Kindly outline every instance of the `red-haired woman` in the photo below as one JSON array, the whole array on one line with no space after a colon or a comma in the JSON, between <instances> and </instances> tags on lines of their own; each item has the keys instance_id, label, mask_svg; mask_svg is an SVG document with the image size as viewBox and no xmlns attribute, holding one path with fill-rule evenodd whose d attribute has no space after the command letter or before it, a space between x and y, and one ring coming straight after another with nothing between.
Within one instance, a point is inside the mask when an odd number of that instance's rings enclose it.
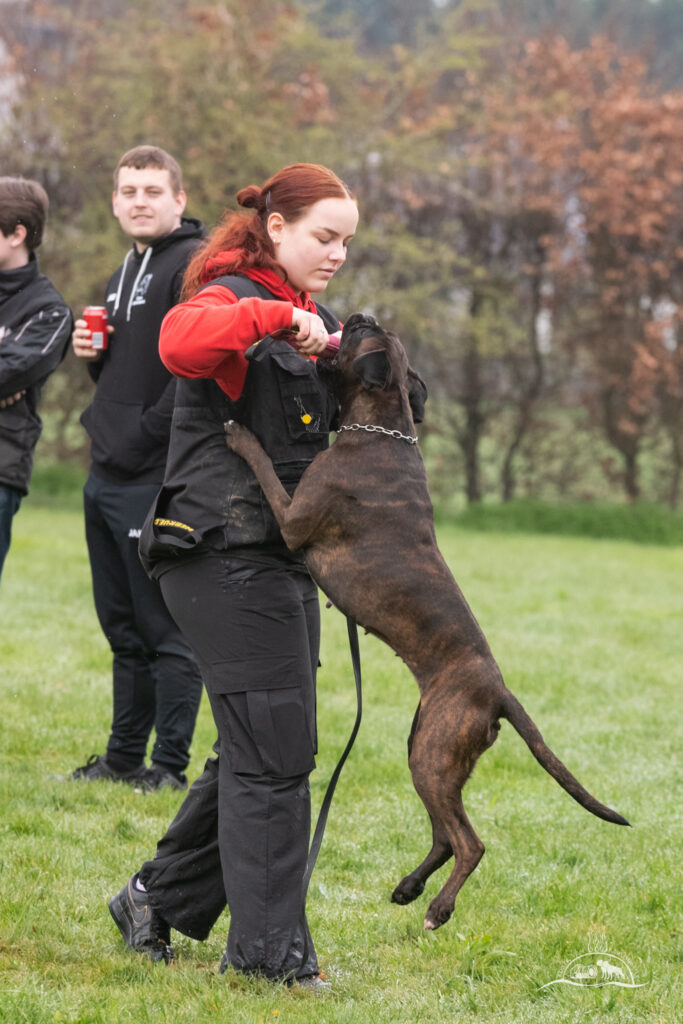
<instances>
[{"instance_id":1,"label":"red-haired woman","mask_svg":"<svg viewBox=\"0 0 683 1024\"><path fill-rule=\"evenodd\" d=\"M310 832L310 777L316 748L315 685L319 640L319 598L301 557L288 552L268 504L246 463L226 447L223 424L231 418L250 427L261 441L290 494L313 456L325 447L336 407L311 358L324 352L340 321L310 296L323 291L343 262L358 221L357 205L346 185L326 167L297 163L278 172L261 188L252 185L238 193L238 202L251 213L229 213L190 264L184 284L184 301L167 314L160 337L161 359L179 378L165 482L143 530L141 556L200 663L218 732L215 754L191 789L155 854L110 902L110 910L128 946L167 962L173 957L169 928L204 940L227 901L231 917L223 966L273 979L319 986L317 958L306 922L302 885Z\"/></svg>"}]
</instances>

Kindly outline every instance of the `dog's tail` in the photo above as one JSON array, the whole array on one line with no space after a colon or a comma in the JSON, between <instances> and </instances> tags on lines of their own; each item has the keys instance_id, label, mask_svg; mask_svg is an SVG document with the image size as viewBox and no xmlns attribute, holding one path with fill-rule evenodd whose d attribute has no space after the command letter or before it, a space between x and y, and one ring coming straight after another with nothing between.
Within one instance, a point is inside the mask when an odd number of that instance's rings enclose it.
<instances>
[{"instance_id":1,"label":"dog's tail","mask_svg":"<svg viewBox=\"0 0 683 1024\"><path fill-rule=\"evenodd\" d=\"M593 797L578 781L550 749L545 742L540 732L521 704L510 691L506 691L506 695L500 711L501 717L507 719L524 740L538 762L579 804L598 817L613 823L627 826L631 824L622 816Z\"/></svg>"}]
</instances>

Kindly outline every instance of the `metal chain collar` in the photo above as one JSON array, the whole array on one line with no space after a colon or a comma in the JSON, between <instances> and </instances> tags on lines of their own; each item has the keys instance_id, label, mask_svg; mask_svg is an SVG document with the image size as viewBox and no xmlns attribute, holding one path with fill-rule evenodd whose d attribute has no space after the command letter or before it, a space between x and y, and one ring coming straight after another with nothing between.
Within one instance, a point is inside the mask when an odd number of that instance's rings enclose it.
<instances>
[{"instance_id":1,"label":"metal chain collar","mask_svg":"<svg viewBox=\"0 0 683 1024\"><path fill-rule=\"evenodd\" d=\"M392 430L376 425L362 425L354 422L354 424L344 425L337 429L337 433L344 431L353 431L362 430L372 433L376 432L399 439L403 440L412 445L418 444L418 437L403 434L397 430Z\"/></svg>"}]
</instances>

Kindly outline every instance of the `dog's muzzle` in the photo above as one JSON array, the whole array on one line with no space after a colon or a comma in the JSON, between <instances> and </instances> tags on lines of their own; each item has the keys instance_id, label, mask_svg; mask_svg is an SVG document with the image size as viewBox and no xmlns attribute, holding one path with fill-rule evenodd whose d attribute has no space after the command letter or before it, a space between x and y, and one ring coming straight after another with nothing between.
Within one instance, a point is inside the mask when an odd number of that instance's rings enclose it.
<instances>
[{"instance_id":1,"label":"dog's muzzle","mask_svg":"<svg viewBox=\"0 0 683 1024\"><path fill-rule=\"evenodd\" d=\"M380 330L380 326L375 318L369 314L355 313L349 317L344 326L344 332L357 330L362 327L370 329L374 331Z\"/></svg>"},{"instance_id":2,"label":"dog's muzzle","mask_svg":"<svg viewBox=\"0 0 683 1024\"><path fill-rule=\"evenodd\" d=\"M358 313L353 313L345 323L342 333L340 344L340 351L344 344L352 340L358 343L367 334L372 334L381 333L382 330L377 320L372 316L368 314Z\"/></svg>"}]
</instances>

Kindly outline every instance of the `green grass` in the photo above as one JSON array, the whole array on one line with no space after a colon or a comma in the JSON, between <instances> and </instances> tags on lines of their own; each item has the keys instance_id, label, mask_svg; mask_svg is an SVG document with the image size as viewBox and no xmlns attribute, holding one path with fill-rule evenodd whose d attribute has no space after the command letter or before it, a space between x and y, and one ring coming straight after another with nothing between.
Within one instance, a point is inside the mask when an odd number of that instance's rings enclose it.
<instances>
[{"instance_id":1,"label":"green grass","mask_svg":"<svg viewBox=\"0 0 683 1024\"><path fill-rule=\"evenodd\" d=\"M372 638L362 637L365 714L359 737L342 775L309 896L309 917L321 961L336 993L323 999L216 972L227 929L227 914L204 944L177 935L178 966L167 970L125 950L107 911L106 901L149 854L181 801L178 793L138 794L128 787L55 780L105 745L110 718L110 659L92 607L81 513L28 499L15 520L14 539L0 587L0 795L0 1021L15 1024L210 1024L394 1024L442 1021L560 1024L589 1021L671 1024L680 1019L680 797L676 794L683 631L683 548L566 537L472 532L445 525L439 529L442 548L489 639L508 683L535 719L551 746L594 794L630 818L632 830L609 825L584 812L541 770L510 726L504 724L497 744L483 756L465 792L465 803L488 852L460 894L453 919L435 934L423 933L424 911L449 871L441 869L415 904L396 907L387 898L400 877L422 859L430 843L427 818L408 778L405 743L418 693L412 678L390 651ZM324 638L319 685L320 752L312 789L316 806L354 720L354 690L344 622L335 610L323 610ZM576 957L599 948L627 959L641 989L546 987ZM202 701L189 775L198 775L215 735L206 699Z\"/></svg>"},{"instance_id":2,"label":"green grass","mask_svg":"<svg viewBox=\"0 0 683 1024\"><path fill-rule=\"evenodd\" d=\"M455 520L459 526L480 531L534 533L630 540L639 543L678 546L683 545L683 515L664 506L645 502L628 504L572 503L553 503L522 499L506 503L478 503L470 505L457 515Z\"/></svg>"}]
</instances>

